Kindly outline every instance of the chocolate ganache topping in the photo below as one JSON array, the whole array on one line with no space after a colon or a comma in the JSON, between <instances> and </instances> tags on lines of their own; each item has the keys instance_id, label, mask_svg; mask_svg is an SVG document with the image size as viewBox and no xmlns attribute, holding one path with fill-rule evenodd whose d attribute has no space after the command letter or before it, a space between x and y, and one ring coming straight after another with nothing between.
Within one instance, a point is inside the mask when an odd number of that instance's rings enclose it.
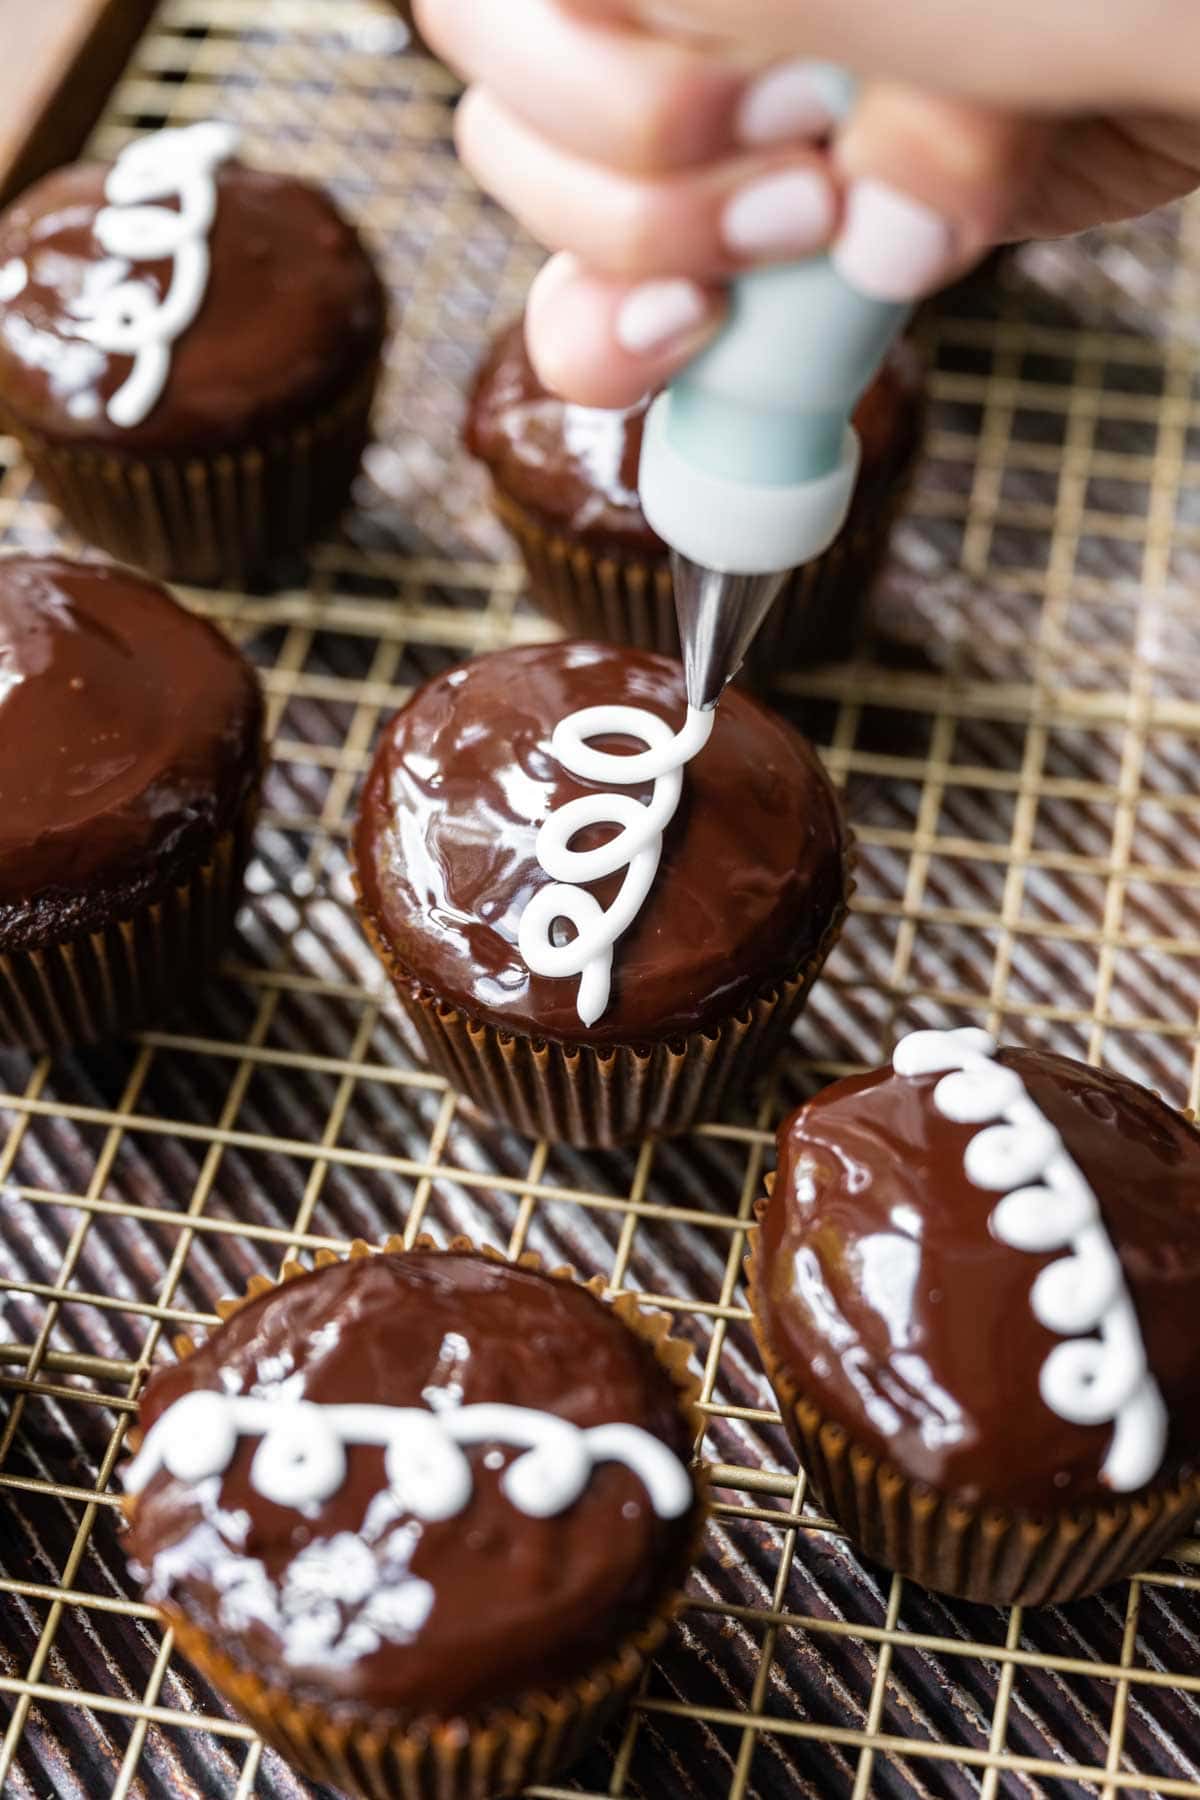
<instances>
[{"instance_id":1,"label":"chocolate ganache topping","mask_svg":"<svg viewBox=\"0 0 1200 1800\"><path fill-rule=\"evenodd\" d=\"M1200 1458L1200 1371L1194 1319L1200 1280L1200 1134L1158 1098L1130 1081L1045 1052L1005 1048L988 1055L995 1074L969 1067L950 1093L943 1072L964 1066L951 1058L921 1073L921 1058L905 1052L925 1037L972 1038L983 1034L919 1034L898 1046L896 1065L834 1084L784 1122L779 1135L779 1170L761 1230L755 1312L766 1344L803 1393L861 1444L908 1477L963 1499L1041 1513L1111 1501L1138 1484L1169 1485ZM1012 1073L1013 1125L980 1093ZM1087 1377L1074 1396L1094 1422L1073 1418L1071 1366Z\"/></svg>"},{"instance_id":2,"label":"chocolate ganache topping","mask_svg":"<svg viewBox=\"0 0 1200 1800\"><path fill-rule=\"evenodd\" d=\"M630 554L663 554L666 549L643 516L638 495L638 468L648 399L625 411L592 409L566 403L541 386L526 353L522 321L517 321L496 339L476 379L464 432L467 448L489 467L499 489L542 518L591 544ZM905 464L920 434L922 382L919 357L910 343L897 343L855 410L854 420L862 445L861 483L865 486L890 463Z\"/></svg>"},{"instance_id":3,"label":"chocolate ganache topping","mask_svg":"<svg viewBox=\"0 0 1200 1800\"><path fill-rule=\"evenodd\" d=\"M179 868L203 858L237 811L260 770L262 703L253 669L214 627L184 610L156 583L112 565L19 555L0 559L0 945L23 948L115 916L129 896L169 885Z\"/></svg>"},{"instance_id":4,"label":"chocolate ganache topping","mask_svg":"<svg viewBox=\"0 0 1200 1800\"><path fill-rule=\"evenodd\" d=\"M393 976L425 986L472 1017L538 1037L588 1043L660 1041L683 1035L735 1012L768 986L790 976L813 955L843 901L845 841L836 796L813 750L782 721L739 692L726 693L706 744L685 764L680 801L663 833L660 864L639 911L613 948L611 986L599 1017L584 1025L579 979L532 974L517 943L520 924L532 897L551 879L538 859L538 831L549 815L606 786L571 774L550 748L555 726L578 710L615 703L645 709L679 732L687 713L681 668L665 658L602 644L574 642L514 649L478 658L427 683L386 727L364 790L356 832L356 861L364 908L389 957ZM585 852L611 839L614 826L597 822L576 832L571 848ZM610 908L624 880L619 871L587 884L601 907ZM616 736L594 741L600 752L642 752L644 744ZM655 788L649 780L621 791L645 805Z\"/></svg>"},{"instance_id":5,"label":"chocolate ganache topping","mask_svg":"<svg viewBox=\"0 0 1200 1800\"><path fill-rule=\"evenodd\" d=\"M131 283L140 311L158 310L180 278L181 259L170 255L135 258L110 254L97 234L97 216L114 211L105 191L108 165L72 164L41 179L0 216L0 414L56 443L147 453L209 452L269 437L335 400L374 362L383 341L386 309L382 285L355 231L324 192L291 176L261 172L229 159L214 170L215 206L210 226L190 245L208 265L196 316L168 344L169 363L159 396L145 416L126 423L109 416L109 405L130 379L134 357L99 347L93 323L109 289ZM133 221L119 233L134 247ZM179 204L165 197L154 208ZM154 139L137 146L152 153Z\"/></svg>"},{"instance_id":6,"label":"chocolate ganache topping","mask_svg":"<svg viewBox=\"0 0 1200 1800\"><path fill-rule=\"evenodd\" d=\"M543 1463L515 1444L500 1412L494 1436L460 1431L469 1476L450 1504L430 1481L431 1456L415 1472L411 1454L389 1463L385 1446L347 1436L343 1462L322 1500L305 1498L304 1477L272 1483L263 1428L237 1438L221 1474L188 1481L159 1466L137 1493L126 1545L155 1602L197 1623L237 1661L305 1693L412 1716L470 1711L573 1678L646 1623L682 1576L694 1525L688 1426L673 1382L650 1347L582 1286L469 1254L418 1251L359 1258L286 1283L244 1307L191 1356L150 1382L140 1411L145 1450L153 1447L155 1426L189 1395L267 1399L272 1417L293 1406L396 1408L397 1430L419 1422L445 1437L483 1408L517 1408L543 1442ZM649 1480L619 1454L594 1456L563 1486L562 1455L548 1439L563 1421L603 1445L602 1428L620 1426L648 1457ZM568 1428L566 1455L584 1439ZM667 1497L655 1485L667 1473Z\"/></svg>"}]
</instances>

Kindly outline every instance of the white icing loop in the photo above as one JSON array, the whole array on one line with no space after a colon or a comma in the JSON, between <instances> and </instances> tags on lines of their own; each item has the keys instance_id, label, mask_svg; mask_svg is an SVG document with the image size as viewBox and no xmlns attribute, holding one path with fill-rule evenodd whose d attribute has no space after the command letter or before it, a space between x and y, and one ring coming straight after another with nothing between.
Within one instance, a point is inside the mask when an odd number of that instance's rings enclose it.
<instances>
[{"instance_id":1,"label":"white icing loop","mask_svg":"<svg viewBox=\"0 0 1200 1800\"><path fill-rule=\"evenodd\" d=\"M1091 1221L1090 1196L1060 1189L1057 1193L1043 1184L1014 1189L998 1201L991 1216L991 1226L996 1237L1011 1247L1035 1253L1045 1253L1063 1248Z\"/></svg>"},{"instance_id":2,"label":"white icing loop","mask_svg":"<svg viewBox=\"0 0 1200 1800\"><path fill-rule=\"evenodd\" d=\"M1052 1126L1038 1114L1027 1115L1023 1106L1003 1108L1008 1115L1005 1122L988 1125L971 1140L966 1149L964 1163L968 1177L977 1185L988 1190L1003 1192L1035 1182L1043 1173L1047 1164L1061 1149L1061 1140Z\"/></svg>"},{"instance_id":3,"label":"white icing loop","mask_svg":"<svg viewBox=\"0 0 1200 1800\"><path fill-rule=\"evenodd\" d=\"M502 1490L517 1509L532 1517L551 1517L563 1510L586 1487L593 1461L593 1447L584 1435L562 1420L556 1428L551 1428L504 1472L501 1482Z\"/></svg>"},{"instance_id":4,"label":"white icing loop","mask_svg":"<svg viewBox=\"0 0 1200 1800\"><path fill-rule=\"evenodd\" d=\"M592 1456L597 1461L621 1461L643 1482L656 1515L668 1518L682 1516L691 1504L692 1484L686 1469L675 1456L655 1454L655 1448L661 1448L659 1440L629 1424L614 1423L592 1428L587 1435Z\"/></svg>"},{"instance_id":5,"label":"white icing loop","mask_svg":"<svg viewBox=\"0 0 1200 1800\"><path fill-rule=\"evenodd\" d=\"M935 1106L947 1118L958 1123L984 1123L997 1118L997 1109L1004 1110L1020 1097L1022 1090L1019 1076L1000 1065L984 1064L982 1068L974 1067L955 1070L944 1075L935 1092Z\"/></svg>"},{"instance_id":6,"label":"white icing loop","mask_svg":"<svg viewBox=\"0 0 1200 1800\"><path fill-rule=\"evenodd\" d=\"M716 713L689 708L683 728L676 734L662 718L643 709L619 704L585 708L561 720L552 735L551 750L563 767L580 779L622 786L654 781L650 802L643 804L629 794L606 792L581 795L549 815L540 827L536 843L537 860L551 882L537 891L524 908L518 927L518 949L532 973L549 978L580 977L576 1011L588 1026L601 1016L609 1002L613 946L639 913L657 873L665 830L680 803L683 767L708 743ZM606 910L582 885L623 869L627 872L615 900ZM587 825L612 824L620 828L603 846L587 851L572 850L572 841ZM647 746L642 752L625 754L597 750L589 740L610 735L633 737ZM554 943L554 927L562 920L574 927L574 935L567 943Z\"/></svg>"},{"instance_id":7,"label":"white icing loop","mask_svg":"<svg viewBox=\"0 0 1200 1800\"><path fill-rule=\"evenodd\" d=\"M553 1414L508 1404L483 1404L433 1411L368 1404L330 1405L203 1392L183 1395L157 1420L123 1478L127 1492L140 1493L160 1469L191 1483L225 1473L233 1459L240 1434L262 1434L250 1466L250 1485L277 1504L299 1508L324 1503L346 1481L347 1445L382 1446L389 1486L408 1512L430 1523L459 1515L471 1500L472 1474L463 1446L491 1443L512 1445L524 1452L506 1468L500 1484L507 1499L526 1516L546 1518L564 1511L583 1493L596 1463L620 1461L643 1483L653 1510L666 1519L683 1515L692 1502L692 1483L685 1467L661 1439L635 1425L615 1422L584 1430Z\"/></svg>"},{"instance_id":8,"label":"white icing loop","mask_svg":"<svg viewBox=\"0 0 1200 1800\"><path fill-rule=\"evenodd\" d=\"M172 1432L163 1435L162 1463L179 1480L192 1483L220 1474L232 1459L236 1449L237 1429L227 1412L221 1395L207 1392L196 1392L183 1396L173 1407L174 1422Z\"/></svg>"},{"instance_id":9,"label":"white icing loop","mask_svg":"<svg viewBox=\"0 0 1200 1800\"><path fill-rule=\"evenodd\" d=\"M993 1235L1012 1248L1043 1254L1069 1252L1041 1270L1031 1286L1032 1314L1049 1331L1065 1338L1047 1355L1039 1375L1039 1391L1046 1406L1058 1416L1077 1425L1113 1424L1114 1432L1100 1472L1112 1490L1124 1492L1144 1486L1160 1467L1168 1433L1165 1406L1149 1367L1137 1317L1118 1256L1106 1232L1095 1195L1051 1124L1038 1109L1014 1070L994 1061L996 1045L988 1033L969 1028L952 1031L918 1030L898 1042L893 1057L893 1070L903 1077L942 1075L932 1093L936 1110L955 1123L984 1125L966 1145L963 1170L976 1186L1002 1194L989 1218Z\"/></svg>"},{"instance_id":10,"label":"white icing loop","mask_svg":"<svg viewBox=\"0 0 1200 1800\"><path fill-rule=\"evenodd\" d=\"M1115 1345L1095 1336L1069 1338L1056 1345L1044 1362L1038 1385L1046 1404L1061 1417L1080 1425L1098 1425L1115 1419L1142 1384L1145 1370L1134 1360L1128 1360Z\"/></svg>"},{"instance_id":11,"label":"white icing loop","mask_svg":"<svg viewBox=\"0 0 1200 1800\"><path fill-rule=\"evenodd\" d=\"M708 741L715 718L715 710L701 711L689 707L685 726L675 735L663 719L641 708L612 704L581 709L558 723L551 740L551 751L566 769L583 779L627 785L658 779L690 761ZM643 753L615 753L596 750L589 740L612 734L640 738L648 747Z\"/></svg>"},{"instance_id":12,"label":"white icing loop","mask_svg":"<svg viewBox=\"0 0 1200 1800\"><path fill-rule=\"evenodd\" d=\"M1072 1239L1072 1253L1046 1266L1036 1278L1030 1295L1034 1314L1047 1328L1065 1336L1095 1331L1117 1302L1123 1290L1123 1279L1119 1262L1101 1224L1087 1223Z\"/></svg>"},{"instance_id":13,"label":"white icing loop","mask_svg":"<svg viewBox=\"0 0 1200 1800\"><path fill-rule=\"evenodd\" d=\"M319 1504L331 1497L345 1481L346 1459L342 1442L319 1406L302 1402L286 1416L274 1422L258 1446L251 1468L251 1482L263 1496L282 1506L294 1505L296 1493L302 1493L308 1501Z\"/></svg>"},{"instance_id":14,"label":"white icing loop","mask_svg":"<svg viewBox=\"0 0 1200 1800\"><path fill-rule=\"evenodd\" d=\"M438 1423L438 1415L419 1408L404 1409L402 1429L395 1432L386 1445L385 1468L392 1491L410 1512L432 1523L457 1516L468 1503L472 1490L471 1467L461 1448Z\"/></svg>"},{"instance_id":15,"label":"white icing loop","mask_svg":"<svg viewBox=\"0 0 1200 1800\"><path fill-rule=\"evenodd\" d=\"M73 333L108 354L133 357L133 369L107 402L108 418L125 429L142 422L159 399L169 373L171 346L196 318L207 288L210 264L208 239L217 207L216 170L236 149L239 133L230 125L208 121L185 128L165 130L135 141L122 151L105 181L107 205L97 214L93 232L104 253L125 263L172 260L169 287L160 301L147 281L133 278L95 286L74 304ZM177 199L178 207L149 203Z\"/></svg>"},{"instance_id":16,"label":"white icing loop","mask_svg":"<svg viewBox=\"0 0 1200 1800\"><path fill-rule=\"evenodd\" d=\"M991 1035L978 1028L964 1027L949 1031L927 1029L909 1033L896 1044L893 1056L893 1068L898 1075L912 1078L968 1067L964 1057L972 1049L987 1058L994 1054L997 1045Z\"/></svg>"}]
</instances>

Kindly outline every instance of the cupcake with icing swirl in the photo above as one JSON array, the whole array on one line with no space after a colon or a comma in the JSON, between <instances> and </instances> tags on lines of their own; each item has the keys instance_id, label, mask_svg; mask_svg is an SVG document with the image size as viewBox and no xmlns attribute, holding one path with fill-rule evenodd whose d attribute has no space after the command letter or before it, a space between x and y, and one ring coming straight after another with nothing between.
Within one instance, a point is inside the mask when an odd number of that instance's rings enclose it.
<instances>
[{"instance_id":1,"label":"cupcake with icing swirl","mask_svg":"<svg viewBox=\"0 0 1200 1800\"><path fill-rule=\"evenodd\" d=\"M0 214L0 424L19 438L47 490L80 535L119 558L162 576L197 583L265 584L289 567L305 543L340 513L366 441L386 324L384 289L361 239L327 194L294 176L255 170L239 160L237 131L221 122L205 122L132 140L112 164L78 163L48 174Z\"/></svg>"},{"instance_id":2,"label":"cupcake with icing swirl","mask_svg":"<svg viewBox=\"0 0 1200 1800\"><path fill-rule=\"evenodd\" d=\"M866 1554L935 1588L993 1603L1065 1602L1149 1564L1188 1529L1200 1502L1200 1379L1192 1328L1200 1266L1200 1136L1189 1121L1132 1081L1039 1050L998 1047L985 1032L920 1030L899 1041L889 1066L829 1086L780 1127L778 1167L751 1258L752 1301L757 1337L790 1434L825 1506Z\"/></svg>"},{"instance_id":3,"label":"cupcake with icing swirl","mask_svg":"<svg viewBox=\"0 0 1200 1800\"><path fill-rule=\"evenodd\" d=\"M361 918L432 1064L485 1113L531 1134L593 1146L682 1131L752 1085L769 1069L841 929L850 887L851 839L834 790L815 751L790 726L741 692L730 690L714 713L689 710L679 663L612 645L570 642L516 648L481 656L424 684L385 727L362 793L354 843Z\"/></svg>"},{"instance_id":4,"label":"cupcake with icing swirl","mask_svg":"<svg viewBox=\"0 0 1200 1800\"><path fill-rule=\"evenodd\" d=\"M179 1364L155 1373L142 1400L136 1454L125 1469L128 1554L182 1651L288 1760L308 1777L375 1800L474 1800L555 1779L587 1746L635 1686L671 1619L704 1522L704 1492L690 1460L701 1426L686 1345L669 1337L666 1318L525 1255L516 1266L461 1239L441 1250L426 1238L408 1250L396 1239L377 1255L357 1244L345 1261L323 1253L314 1272L288 1263L277 1284L260 1277L203 1344L181 1339Z\"/></svg>"}]
</instances>

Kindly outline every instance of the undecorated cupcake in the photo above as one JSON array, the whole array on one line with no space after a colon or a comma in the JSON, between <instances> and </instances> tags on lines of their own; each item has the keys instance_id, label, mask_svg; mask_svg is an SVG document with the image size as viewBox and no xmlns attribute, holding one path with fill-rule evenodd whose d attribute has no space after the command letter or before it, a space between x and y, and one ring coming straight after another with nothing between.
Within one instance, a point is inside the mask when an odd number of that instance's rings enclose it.
<instances>
[{"instance_id":1,"label":"undecorated cupcake","mask_svg":"<svg viewBox=\"0 0 1200 1800\"><path fill-rule=\"evenodd\" d=\"M534 605L570 633L680 654L668 552L645 519L638 496L638 471L647 401L626 411L603 411L567 404L541 387L527 356L521 322L499 335L478 373L465 428L465 445L490 470L494 509L521 549ZM922 358L911 341L897 343L853 415L863 451L858 485L843 532L823 557L794 573L750 648L749 676L763 682L798 664L832 660L852 652L895 517L903 502L921 445L924 413Z\"/></svg>"},{"instance_id":2,"label":"undecorated cupcake","mask_svg":"<svg viewBox=\"0 0 1200 1800\"><path fill-rule=\"evenodd\" d=\"M782 1044L842 925L851 883L849 836L832 786L814 750L781 720L743 694L730 691L713 714L688 710L680 665L646 653L594 643L568 642L493 652L426 682L385 728L364 789L356 828L355 857L363 923L434 1066L484 1112L533 1135L597 1146L686 1129L763 1071Z\"/></svg>"},{"instance_id":3,"label":"undecorated cupcake","mask_svg":"<svg viewBox=\"0 0 1200 1800\"><path fill-rule=\"evenodd\" d=\"M111 554L166 577L197 583L266 582L342 510L365 443L386 325L384 290L359 236L323 191L293 176L253 170L236 160L237 133L225 124L203 123L134 140L111 165L76 164L46 175L0 216L0 423L20 439L39 477L74 528Z\"/></svg>"},{"instance_id":4,"label":"undecorated cupcake","mask_svg":"<svg viewBox=\"0 0 1200 1800\"><path fill-rule=\"evenodd\" d=\"M1200 1270L1200 1135L1187 1120L1133 1082L1039 1050L997 1048L985 1032L919 1030L898 1043L891 1066L831 1085L782 1125L778 1167L752 1259L752 1303L763 1359L800 1458L830 1514L868 1555L930 1587L994 1604L1070 1601L1148 1565L1189 1529L1200 1502L1200 1358L1196 1350Z\"/></svg>"},{"instance_id":5,"label":"undecorated cupcake","mask_svg":"<svg viewBox=\"0 0 1200 1800\"><path fill-rule=\"evenodd\" d=\"M154 1019L210 971L227 936L239 895L258 798L262 760L262 701L254 670L216 628L180 607L161 586L127 569L50 557L0 557L0 1048L55 1049L126 1031Z\"/></svg>"},{"instance_id":6,"label":"undecorated cupcake","mask_svg":"<svg viewBox=\"0 0 1200 1800\"><path fill-rule=\"evenodd\" d=\"M700 1425L686 1347L626 1296L605 1304L600 1280L583 1286L566 1270L543 1272L534 1256L513 1265L457 1239L446 1251L396 1242L377 1255L359 1244L346 1262L325 1253L315 1274L286 1264L279 1286L260 1278L215 1334L149 1383L140 1409L140 1450L127 1471L127 1552L184 1653L254 1727L306 1776L378 1800L477 1800L555 1778L595 1737L635 1686L672 1616L703 1525L704 1503L687 1465Z\"/></svg>"}]
</instances>

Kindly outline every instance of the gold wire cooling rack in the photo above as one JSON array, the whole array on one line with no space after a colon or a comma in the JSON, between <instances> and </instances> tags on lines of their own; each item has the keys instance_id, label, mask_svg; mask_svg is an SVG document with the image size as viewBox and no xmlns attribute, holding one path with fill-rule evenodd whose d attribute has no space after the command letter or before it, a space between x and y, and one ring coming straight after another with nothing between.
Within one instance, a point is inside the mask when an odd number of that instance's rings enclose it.
<instances>
[{"instance_id":1,"label":"gold wire cooling rack","mask_svg":"<svg viewBox=\"0 0 1200 1800\"><path fill-rule=\"evenodd\" d=\"M542 1250L669 1309L699 1358L718 1510L684 1617L628 1719L559 1792L730 1800L884 1796L1200 1794L1200 1546L1100 1597L1059 1611L1010 1612L947 1602L863 1565L808 1501L752 1353L740 1280L746 1229L779 1112L823 1079L878 1060L912 1024L968 1020L1118 1067L1192 1106L1200 1089L1200 804L1194 779L1200 714L1200 408L1195 373L1200 267L1196 212L1022 258L952 297L925 326L934 368L930 451L875 609L871 647L856 664L790 677L776 696L823 746L863 844L857 911L769 1100L758 1113L626 1155L585 1156L479 1129L413 1057L347 906L347 822L377 726L419 680L463 655L541 631L455 440L464 387L485 336L518 309L536 255L458 173L450 146L450 76L400 47L401 27L371 0L166 0L96 130L94 148L112 154L132 131L218 114L244 126L248 155L327 181L363 223L397 294L389 386L356 513L314 559L309 587L266 598L192 592L259 665L269 699L274 758L238 941L224 980L191 1017L120 1048L58 1062L3 1063L0 1243L0 1789L14 1796L305 1796L309 1791L196 1681L129 1586L117 1539L116 1467L141 1380L176 1330L210 1322L216 1299L291 1252L424 1229ZM40 547L58 527L10 445L1 443L0 543Z\"/></svg>"}]
</instances>

